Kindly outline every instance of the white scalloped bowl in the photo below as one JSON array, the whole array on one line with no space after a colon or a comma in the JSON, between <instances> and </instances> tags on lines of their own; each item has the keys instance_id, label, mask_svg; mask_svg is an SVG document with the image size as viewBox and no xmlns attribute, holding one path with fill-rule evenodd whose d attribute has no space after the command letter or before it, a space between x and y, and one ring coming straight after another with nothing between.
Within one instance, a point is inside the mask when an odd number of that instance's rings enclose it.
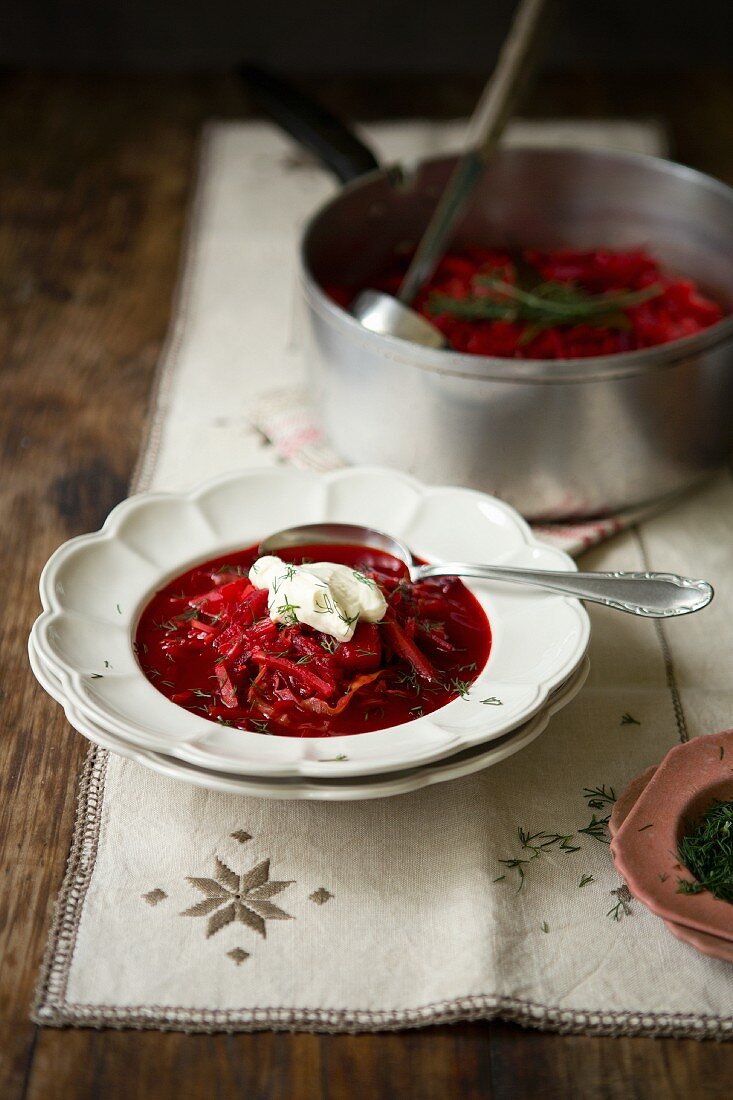
<instances>
[{"instance_id":1,"label":"white scalloped bowl","mask_svg":"<svg viewBox=\"0 0 733 1100\"><path fill-rule=\"evenodd\" d=\"M208 769L133 745L103 729L73 707L65 697L53 672L46 667L30 641L29 652L31 667L40 684L63 708L70 725L93 743L109 751L128 758L161 775L218 792L282 800L349 801L388 797L408 793L436 783L462 778L497 764L529 745L544 731L555 714L573 700L587 679L590 664L587 655L573 675L552 693L545 707L525 723L500 738L416 768L360 777L342 777L340 767L332 769L326 778L302 777L258 777Z\"/></svg>"},{"instance_id":2,"label":"white scalloped bowl","mask_svg":"<svg viewBox=\"0 0 733 1100\"><path fill-rule=\"evenodd\" d=\"M132 745L161 752L199 766L252 775L327 777L335 756L342 756L339 774L356 776L414 767L504 735L541 711L552 691L575 671L586 653L590 631L588 615L577 600L530 588L490 582L467 582L489 617L493 638L490 656L467 695L419 719L370 733L329 738L281 738L225 727L174 705L145 678L132 647L139 615L156 590L194 564L247 546L286 526L323 521L357 523L393 533L428 562L455 559L570 571L576 568L569 556L538 541L520 515L499 500L468 489L425 487L410 477L387 470L356 467L324 476L286 468L255 469L217 478L185 494L145 493L129 498L111 512L101 531L69 540L52 555L40 578L43 611L32 629L32 645L59 680L65 697L82 715ZM482 705L488 696L501 700L500 705Z\"/></svg>"}]
</instances>

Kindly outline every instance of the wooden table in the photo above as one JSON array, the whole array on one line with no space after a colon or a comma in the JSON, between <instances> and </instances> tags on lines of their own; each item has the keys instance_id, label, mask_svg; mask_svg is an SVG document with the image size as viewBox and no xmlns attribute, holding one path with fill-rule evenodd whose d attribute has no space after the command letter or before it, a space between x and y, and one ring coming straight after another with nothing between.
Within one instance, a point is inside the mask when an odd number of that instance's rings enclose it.
<instances>
[{"instance_id":1,"label":"wooden table","mask_svg":"<svg viewBox=\"0 0 733 1100\"><path fill-rule=\"evenodd\" d=\"M98 527L111 507L124 496L141 438L149 387L167 326L199 127L207 116L242 117L249 107L234 78L59 77L0 73L0 250L1 310L0 439L4 475L0 481L2 707L0 837L4 883L0 900L0 1095L8 1100L92 1097L282 1097L288 1100L319 1096L555 1098L711 1098L732 1094L733 1047L709 1042L571 1037L528 1031L501 1023L462 1025L378 1036L329 1036L269 1033L213 1036L36 1028L28 1019L29 1004L69 844L77 775L87 746L33 681L24 655L27 635L37 609L37 575L50 552L65 538ZM662 116L669 122L676 157L733 183L733 147L729 140L733 103L733 80L720 72L622 81L586 72L543 79L535 93L529 114ZM362 118L426 114L445 117L468 110L478 89L478 82L392 81L373 83L313 81L310 87L338 112Z\"/></svg>"}]
</instances>

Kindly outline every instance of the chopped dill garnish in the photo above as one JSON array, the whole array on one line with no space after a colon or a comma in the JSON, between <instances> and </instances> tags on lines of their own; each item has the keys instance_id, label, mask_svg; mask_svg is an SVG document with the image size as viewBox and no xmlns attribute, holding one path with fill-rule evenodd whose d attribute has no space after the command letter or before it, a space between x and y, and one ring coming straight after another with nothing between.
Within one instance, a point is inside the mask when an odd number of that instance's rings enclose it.
<instances>
[{"instance_id":1,"label":"chopped dill garnish","mask_svg":"<svg viewBox=\"0 0 733 1100\"><path fill-rule=\"evenodd\" d=\"M627 915L631 912L620 898L613 907L607 911L606 916L615 921L620 921L623 915Z\"/></svg>"},{"instance_id":2,"label":"chopped dill garnish","mask_svg":"<svg viewBox=\"0 0 733 1100\"><path fill-rule=\"evenodd\" d=\"M527 864L530 860L515 858L509 859L502 859L497 862L505 866L510 870L516 870L519 878L519 884L517 888L517 892L521 891L524 885L525 875L523 865Z\"/></svg>"},{"instance_id":3,"label":"chopped dill garnish","mask_svg":"<svg viewBox=\"0 0 733 1100\"><path fill-rule=\"evenodd\" d=\"M584 789L583 794L587 801L588 807L594 809L602 809L606 804L610 805L616 802L616 796L613 787L609 787L607 791L605 785L600 787Z\"/></svg>"},{"instance_id":4,"label":"chopped dill garnish","mask_svg":"<svg viewBox=\"0 0 733 1100\"><path fill-rule=\"evenodd\" d=\"M495 697L488 697L488 698L480 700L480 703L484 705L495 706L499 706L503 705L503 701Z\"/></svg>"},{"instance_id":5,"label":"chopped dill garnish","mask_svg":"<svg viewBox=\"0 0 733 1100\"><path fill-rule=\"evenodd\" d=\"M694 827L679 843L678 854L680 860L696 879L694 883L679 880L678 892L689 894L707 890L720 900L733 903L733 801L716 800Z\"/></svg>"},{"instance_id":6,"label":"chopped dill garnish","mask_svg":"<svg viewBox=\"0 0 733 1100\"><path fill-rule=\"evenodd\" d=\"M591 874L585 874L581 876L578 884L578 888L582 888L594 881L594 876Z\"/></svg>"},{"instance_id":7,"label":"chopped dill garnish","mask_svg":"<svg viewBox=\"0 0 733 1100\"><path fill-rule=\"evenodd\" d=\"M361 571L352 570L355 579L374 590L377 588L376 582Z\"/></svg>"},{"instance_id":8,"label":"chopped dill garnish","mask_svg":"<svg viewBox=\"0 0 733 1100\"><path fill-rule=\"evenodd\" d=\"M396 673L396 679L399 684L403 684L411 688L417 695L420 691L420 684L415 669L412 668L408 671L400 671Z\"/></svg>"},{"instance_id":9,"label":"chopped dill garnish","mask_svg":"<svg viewBox=\"0 0 733 1100\"><path fill-rule=\"evenodd\" d=\"M703 892L705 888L702 884L680 878L678 881L677 893L688 895L695 895Z\"/></svg>"},{"instance_id":10,"label":"chopped dill garnish","mask_svg":"<svg viewBox=\"0 0 733 1100\"><path fill-rule=\"evenodd\" d=\"M153 624L156 629L163 630L168 633L177 630L179 624L172 620L163 620Z\"/></svg>"},{"instance_id":11,"label":"chopped dill garnish","mask_svg":"<svg viewBox=\"0 0 733 1100\"><path fill-rule=\"evenodd\" d=\"M224 726L231 727L234 725L233 721L225 718L221 716L217 716L216 721L220 724Z\"/></svg>"},{"instance_id":12,"label":"chopped dill garnish","mask_svg":"<svg viewBox=\"0 0 733 1100\"><path fill-rule=\"evenodd\" d=\"M198 618L200 613L199 608L195 607L193 608L189 608L177 616L175 618L174 622L186 622Z\"/></svg>"},{"instance_id":13,"label":"chopped dill garnish","mask_svg":"<svg viewBox=\"0 0 733 1100\"><path fill-rule=\"evenodd\" d=\"M420 630L428 635L433 633L437 630L445 626L441 621L425 619L418 622L417 625Z\"/></svg>"},{"instance_id":14,"label":"chopped dill garnish","mask_svg":"<svg viewBox=\"0 0 733 1100\"><path fill-rule=\"evenodd\" d=\"M249 720L251 727L255 732L271 735L272 733L271 729L270 729L266 720L262 720L250 718Z\"/></svg>"},{"instance_id":15,"label":"chopped dill garnish","mask_svg":"<svg viewBox=\"0 0 733 1100\"><path fill-rule=\"evenodd\" d=\"M197 688L193 688L195 689L191 689L193 694L198 697L205 698L213 698L212 694L205 692L201 689Z\"/></svg>"},{"instance_id":16,"label":"chopped dill garnish","mask_svg":"<svg viewBox=\"0 0 733 1100\"><path fill-rule=\"evenodd\" d=\"M579 833L592 837L600 842L608 844L611 843L607 836L607 826L610 819L610 814L602 818L597 818L594 812L589 824L583 828L578 829Z\"/></svg>"},{"instance_id":17,"label":"chopped dill garnish","mask_svg":"<svg viewBox=\"0 0 733 1100\"><path fill-rule=\"evenodd\" d=\"M635 725L640 726L641 724L639 720L632 716L629 712L625 712L621 718L620 725Z\"/></svg>"},{"instance_id":18,"label":"chopped dill garnish","mask_svg":"<svg viewBox=\"0 0 733 1100\"><path fill-rule=\"evenodd\" d=\"M610 908L606 915L615 921L620 921L623 916L631 915L631 908L629 903L632 899L632 895L627 885L625 884L610 892L618 899L615 905Z\"/></svg>"},{"instance_id":19,"label":"chopped dill garnish","mask_svg":"<svg viewBox=\"0 0 733 1100\"><path fill-rule=\"evenodd\" d=\"M104 666L106 669L110 669L113 667L109 661L105 659L104 662Z\"/></svg>"},{"instance_id":20,"label":"chopped dill garnish","mask_svg":"<svg viewBox=\"0 0 733 1100\"><path fill-rule=\"evenodd\" d=\"M319 758L319 762L340 762L348 760L348 756L345 754L339 754L335 756L330 758Z\"/></svg>"},{"instance_id":21,"label":"chopped dill garnish","mask_svg":"<svg viewBox=\"0 0 733 1100\"><path fill-rule=\"evenodd\" d=\"M314 658L314 654L306 654L301 656L297 659L295 663L299 665L306 665L312 662Z\"/></svg>"},{"instance_id":22,"label":"chopped dill garnish","mask_svg":"<svg viewBox=\"0 0 733 1100\"><path fill-rule=\"evenodd\" d=\"M170 688L176 687L175 686L174 682L168 680L164 680L160 682L165 686L166 686Z\"/></svg>"},{"instance_id":23,"label":"chopped dill garnish","mask_svg":"<svg viewBox=\"0 0 733 1100\"><path fill-rule=\"evenodd\" d=\"M526 865L545 854L553 848L566 854L573 853L580 850L579 846L572 845L573 834L564 834L540 832L532 833L518 826L517 833L522 850L531 854L525 857L513 857L509 859L501 859L497 862L509 869L517 872L519 880L518 891L523 889Z\"/></svg>"},{"instance_id":24,"label":"chopped dill garnish","mask_svg":"<svg viewBox=\"0 0 733 1100\"><path fill-rule=\"evenodd\" d=\"M419 717L423 716L424 712L424 708L418 705L410 709L409 713L415 716L415 717Z\"/></svg>"},{"instance_id":25,"label":"chopped dill garnish","mask_svg":"<svg viewBox=\"0 0 733 1100\"><path fill-rule=\"evenodd\" d=\"M333 638L324 638L320 640L320 644L324 650L330 654L334 653L338 644L337 640Z\"/></svg>"},{"instance_id":26,"label":"chopped dill garnish","mask_svg":"<svg viewBox=\"0 0 733 1100\"><path fill-rule=\"evenodd\" d=\"M652 827L653 827L653 823L649 823L639 828L637 831L644 831Z\"/></svg>"},{"instance_id":27,"label":"chopped dill garnish","mask_svg":"<svg viewBox=\"0 0 733 1100\"><path fill-rule=\"evenodd\" d=\"M461 672L468 671L468 672L477 670L477 662L472 662L472 663L459 666L457 671Z\"/></svg>"},{"instance_id":28,"label":"chopped dill garnish","mask_svg":"<svg viewBox=\"0 0 733 1100\"><path fill-rule=\"evenodd\" d=\"M450 683L450 687L463 699L469 699L469 689L471 685L471 682L457 678L453 678Z\"/></svg>"},{"instance_id":29,"label":"chopped dill garnish","mask_svg":"<svg viewBox=\"0 0 733 1100\"><path fill-rule=\"evenodd\" d=\"M92 679L96 679L103 678L102 674L96 673L92 673L90 677Z\"/></svg>"},{"instance_id":30,"label":"chopped dill garnish","mask_svg":"<svg viewBox=\"0 0 733 1100\"><path fill-rule=\"evenodd\" d=\"M316 595L314 602L314 609L318 614L335 613L336 611L334 605L328 592Z\"/></svg>"},{"instance_id":31,"label":"chopped dill garnish","mask_svg":"<svg viewBox=\"0 0 733 1100\"><path fill-rule=\"evenodd\" d=\"M116 604L116 609L119 615L120 614L121 616L122 612L121 607L119 603Z\"/></svg>"},{"instance_id":32,"label":"chopped dill garnish","mask_svg":"<svg viewBox=\"0 0 733 1100\"><path fill-rule=\"evenodd\" d=\"M278 615L282 617L285 624L291 626L295 625L299 622L297 614L300 605L295 605L287 601L278 606L276 610Z\"/></svg>"},{"instance_id":33,"label":"chopped dill garnish","mask_svg":"<svg viewBox=\"0 0 733 1100\"><path fill-rule=\"evenodd\" d=\"M545 933L549 933L549 926L547 922L548 921L542 921L541 928L542 932Z\"/></svg>"}]
</instances>

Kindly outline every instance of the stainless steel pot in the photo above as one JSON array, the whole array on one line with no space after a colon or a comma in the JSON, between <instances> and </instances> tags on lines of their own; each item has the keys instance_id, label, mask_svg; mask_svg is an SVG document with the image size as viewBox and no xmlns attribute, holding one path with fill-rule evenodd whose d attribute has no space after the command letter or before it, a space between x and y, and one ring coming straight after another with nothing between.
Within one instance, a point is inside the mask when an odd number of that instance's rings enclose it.
<instances>
[{"instance_id":1,"label":"stainless steel pot","mask_svg":"<svg viewBox=\"0 0 733 1100\"><path fill-rule=\"evenodd\" d=\"M464 485L495 493L532 519L588 517L643 504L688 486L725 463L733 452L733 316L695 336L649 350L583 360L521 361L475 356L428 348L369 332L327 296L324 285L358 286L390 261L395 249L420 237L456 159L451 156L424 161L409 178L395 169L373 170L349 184L315 214L305 229L301 251L301 277L307 317L307 364L316 393L315 406L324 431L336 450L351 462L386 464L415 474L429 482ZM692 277L731 308L733 304L733 190L700 173L660 159L595 150L505 148L497 153L454 243L506 247L646 247L665 265ZM329 165L344 179L350 169L331 160Z\"/></svg>"}]
</instances>

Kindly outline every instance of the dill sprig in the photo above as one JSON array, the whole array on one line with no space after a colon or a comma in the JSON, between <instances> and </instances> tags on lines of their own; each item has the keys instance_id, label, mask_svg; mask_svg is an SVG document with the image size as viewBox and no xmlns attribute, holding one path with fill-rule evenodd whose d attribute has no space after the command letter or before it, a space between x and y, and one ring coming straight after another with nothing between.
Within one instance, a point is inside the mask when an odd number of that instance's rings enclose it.
<instances>
[{"instance_id":1,"label":"dill sprig","mask_svg":"<svg viewBox=\"0 0 733 1100\"><path fill-rule=\"evenodd\" d=\"M471 681L463 680L459 678L453 678L450 683L450 688L456 692L462 699L469 699L469 690L471 685Z\"/></svg>"},{"instance_id":2,"label":"dill sprig","mask_svg":"<svg viewBox=\"0 0 733 1100\"><path fill-rule=\"evenodd\" d=\"M607 828L610 818L610 814L598 819L594 813L589 824L582 828L578 829L579 833L593 838L603 843L610 844L607 834Z\"/></svg>"},{"instance_id":3,"label":"dill sprig","mask_svg":"<svg viewBox=\"0 0 733 1100\"><path fill-rule=\"evenodd\" d=\"M364 573L357 570L352 570L355 579L373 590L377 590L377 585L375 581Z\"/></svg>"},{"instance_id":4,"label":"dill sprig","mask_svg":"<svg viewBox=\"0 0 733 1100\"><path fill-rule=\"evenodd\" d=\"M661 285L655 284L637 291L612 292L594 295L573 284L553 280L540 283L530 291L490 276L478 276L474 281L477 293L465 298L456 298L441 294L433 294L427 306L432 314L447 312L455 317L467 320L495 320L513 322L528 322L532 337L544 328L560 325L573 325L585 323L603 327L628 328L629 322L623 311L660 295L663 290Z\"/></svg>"},{"instance_id":5,"label":"dill sprig","mask_svg":"<svg viewBox=\"0 0 733 1100\"><path fill-rule=\"evenodd\" d=\"M249 718L250 725L253 731L263 734L272 735L272 731L269 727L268 722L264 720Z\"/></svg>"},{"instance_id":6,"label":"dill sprig","mask_svg":"<svg viewBox=\"0 0 733 1100\"><path fill-rule=\"evenodd\" d=\"M592 809L601 809L606 805L611 805L615 802L617 797L613 788L609 786L608 791L604 785L594 788L584 788L583 795L587 800L588 807Z\"/></svg>"},{"instance_id":7,"label":"dill sprig","mask_svg":"<svg viewBox=\"0 0 733 1100\"><path fill-rule=\"evenodd\" d=\"M617 900L616 904L611 907L606 915L615 921L620 921L623 916L627 916L631 914L630 902L633 897L627 885L625 883L617 889L611 891L612 895L616 896Z\"/></svg>"},{"instance_id":8,"label":"dill sprig","mask_svg":"<svg viewBox=\"0 0 733 1100\"><path fill-rule=\"evenodd\" d=\"M691 883L684 879L679 879L678 892L690 894L707 890L720 900L733 902L733 801L716 800L698 823L680 842L678 852L680 860L697 881Z\"/></svg>"},{"instance_id":9,"label":"dill sprig","mask_svg":"<svg viewBox=\"0 0 733 1100\"><path fill-rule=\"evenodd\" d=\"M296 625L299 621L297 614L297 610L299 610L299 605L295 605L287 600L276 608L277 614L282 617L283 624L290 626Z\"/></svg>"},{"instance_id":10,"label":"dill sprig","mask_svg":"<svg viewBox=\"0 0 733 1100\"><path fill-rule=\"evenodd\" d=\"M525 879L525 866L552 850L560 851L566 854L577 852L581 848L571 843L574 834L567 834L549 833L541 831L533 833L518 826L517 833L522 851L529 854L523 856L500 859L498 862L509 870L516 871L518 879L517 893L523 888ZM502 876L494 881L498 881L506 876Z\"/></svg>"}]
</instances>

